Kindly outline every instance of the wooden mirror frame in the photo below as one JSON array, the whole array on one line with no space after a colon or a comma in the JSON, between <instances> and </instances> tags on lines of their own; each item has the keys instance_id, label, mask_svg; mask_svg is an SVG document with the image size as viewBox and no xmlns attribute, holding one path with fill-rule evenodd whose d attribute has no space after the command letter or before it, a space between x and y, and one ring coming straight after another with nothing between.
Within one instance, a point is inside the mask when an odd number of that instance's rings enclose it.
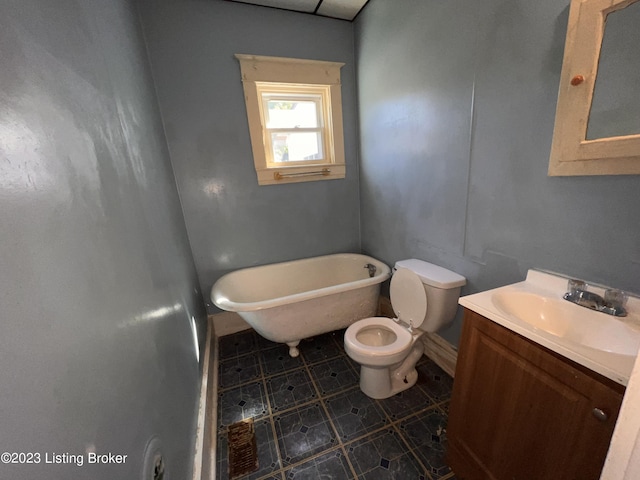
<instances>
[{"instance_id":1,"label":"wooden mirror frame","mask_svg":"<svg viewBox=\"0 0 640 480\"><path fill-rule=\"evenodd\" d=\"M609 175L640 174L640 134L586 140L588 122L594 91L602 42L607 15L624 8L640 0L571 0L569 19L560 84L551 152L548 172L548 176Z\"/></svg>"}]
</instances>

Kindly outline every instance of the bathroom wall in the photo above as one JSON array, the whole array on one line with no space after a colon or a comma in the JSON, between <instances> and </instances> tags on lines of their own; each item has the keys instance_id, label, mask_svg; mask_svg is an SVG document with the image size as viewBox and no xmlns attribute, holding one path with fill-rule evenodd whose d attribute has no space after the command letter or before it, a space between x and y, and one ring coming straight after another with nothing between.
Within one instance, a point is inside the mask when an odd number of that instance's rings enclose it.
<instances>
[{"instance_id":1,"label":"bathroom wall","mask_svg":"<svg viewBox=\"0 0 640 480\"><path fill-rule=\"evenodd\" d=\"M238 268L338 252L360 251L357 149L357 122L353 26L349 22L218 0L199 1L189 0L143 0L139 5L170 152L182 201L187 228L204 298L212 312L218 310L210 306L209 289L222 274ZM235 53L290 57L345 62L341 72L346 164L346 179L270 186L258 186L254 168L239 66Z\"/></svg>"},{"instance_id":2,"label":"bathroom wall","mask_svg":"<svg viewBox=\"0 0 640 480\"><path fill-rule=\"evenodd\" d=\"M362 250L391 264L401 258L416 257L442 265L468 277L464 295L524 279L528 268L546 269L640 293L640 210L638 206L639 176L578 177L547 177L547 171L570 0L491 0L467 1L407 0L400 2L370 0L355 22L360 131ZM459 318L442 336L457 344L461 322Z\"/></svg>"},{"instance_id":3,"label":"bathroom wall","mask_svg":"<svg viewBox=\"0 0 640 480\"><path fill-rule=\"evenodd\" d=\"M0 443L2 452L33 452L35 464L0 464L0 478L19 480L52 478L143 479L143 457L148 444L162 453L169 478L188 479L191 471L199 371L191 319L204 325L205 315L152 86L136 11L126 0L4 0L0 5ZM88 465L88 452L127 455L122 464Z\"/></svg>"}]
</instances>

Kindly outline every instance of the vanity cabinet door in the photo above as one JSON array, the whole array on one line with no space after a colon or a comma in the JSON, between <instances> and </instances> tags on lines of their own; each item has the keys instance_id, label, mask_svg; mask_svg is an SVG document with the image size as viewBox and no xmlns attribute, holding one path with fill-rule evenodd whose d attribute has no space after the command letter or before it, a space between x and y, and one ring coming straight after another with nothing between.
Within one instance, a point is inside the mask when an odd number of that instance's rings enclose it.
<instances>
[{"instance_id":1,"label":"vanity cabinet door","mask_svg":"<svg viewBox=\"0 0 640 480\"><path fill-rule=\"evenodd\" d=\"M448 460L458 479L473 480L493 479L498 480L597 480L601 472L625 388L469 310L465 310L465 315L448 422Z\"/></svg>"}]
</instances>

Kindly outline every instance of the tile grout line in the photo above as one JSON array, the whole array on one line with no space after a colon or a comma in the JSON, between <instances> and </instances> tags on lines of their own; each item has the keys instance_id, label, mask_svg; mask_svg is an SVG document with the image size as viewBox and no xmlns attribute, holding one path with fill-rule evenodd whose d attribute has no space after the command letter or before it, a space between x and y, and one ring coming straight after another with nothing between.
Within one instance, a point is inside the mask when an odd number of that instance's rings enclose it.
<instances>
[{"instance_id":1,"label":"tile grout line","mask_svg":"<svg viewBox=\"0 0 640 480\"><path fill-rule=\"evenodd\" d=\"M347 454L346 450L338 431L332 419L325 401L326 396L322 395L313 375L305 358L303 358L307 372L310 378L321 405L330 424L338 443L338 445L341 449L353 476L354 480L359 478L351 461L351 460ZM333 358L340 358L337 356ZM335 343L335 339L332 339ZM320 364L321 362L316 363Z\"/></svg>"},{"instance_id":2,"label":"tile grout line","mask_svg":"<svg viewBox=\"0 0 640 480\"><path fill-rule=\"evenodd\" d=\"M262 359L258 356L258 364L260 371L261 379L267 404L268 419L270 424L272 437L274 441L274 445L276 450L276 454L280 465L280 469L265 476L266 477L280 473L283 480L285 479L284 470L284 464L278 440L278 437L273 416L273 411L270 398L262 363Z\"/></svg>"},{"instance_id":3,"label":"tile grout line","mask_svg":"<svg viewBox=\"0 0 640 480\"><path fill-rule=\"evenodd\" d=\"M228 390L255 383L256 384L261 383L264 391L264 397L267 403L267 414L259 420L266 420L270 423L271 434L274 441L274 445L280 466L281 467L256 479L257 480L272 478L276 475L280 474L282 480L285 480L285 470L281 452L280 449L277 432L275 428L274 414L269 396L269 391L266 383L266 379L261 359L258 357L258 366L260 373L259 378L224 389L218 388L218 395ZM224 360L232 360L250 355L235 355ZM290 370L292 371L298 370L296 369Z\"/></svg>"},{"instance_id":4,"label":"tile grout line","mask_svg":"<svg viewBox=\"0 0 640 480\"><path fill-rule=\"evenodd\" d=\"M345 444L347 446L357 441L362 440L368 436L381 432L388 428L393 427L404 421L412 419L412 418L425 413L430 410L436 410L436 405L432 405L430 406L415 412L405 417L400 418L395 420L390 423L369 431L365 434L347 441Z\"/></svg>"},{"instance_id":5,"label":"tile grout line","mask_svg":"<svg viewBox=\"0 0 640 480\"><path fill-rule=\"evenodd\" d=\"M270 478L274 475L280 473L284 475L287 471L304 464L312 460L314 460L320 457L338 450L342 448L337 443L336 445L313 455L305 458L286 467L277 470L271 473L261 477L260 477L255 480L265 480Z\"/></svg>"},{"instance_id":6,"label":"tile grout line","mask_svg":"<svg viewBox=\"0 0 640 480\"><path fill-rule=\"evenodd\" d=\"M421 467L427 477L427 480L434 480L430 473L428 469L422 462L420 458L414 453L415 448L412 448L408 441L402 433L398 424L394 424L392 427L398 434L401 440L408 449L408 451L418 463Z\"/></svg>"},{"instance_id":7,"label":"tile grout line","mask_svg":"<svg viewBox=\"0 0 640 480\"><path fill-rule=\"evenodd\" d=\"M354 443L362 440L369 436L377 434L391 428L398 433L407 448L407 452L411 454L418 463L428 477L428 480L433 480L431 473L414 452L418 449L410 445L400 429L399 425L403 422L423 414L431 410L434 410L440 413L444 413L440 406L442 404L446 403L446 401L436 402L405 417L403 417L393 420L389 417L386 411L382 408L383 412L389 421L390 423L369 431L362 435L352 439L344 443L345 448ZM437 480L444 480L449 477L444 477ZM429 396L432 401L433 399Z\"/></svg>"},{"instance_id":8,"label":"tile grout line","mask_svg":"<svg viewBox=\"0 0 640 480\"><path fill-rule=\"evenodd\" d=\"M276 376L281 375L303 369L304 365L280 372L269 374L265 374L262 366L262 362L260 358L258 358L258 364L260 368L261 375L265 380L272 378ZM251 383L258 381L257 379L252 379L229 387L225 387L219 388L220 391L224 391L242 386ZM240 355L242 356L230 357L222 361L233 360L244 357L248 357L252 355ZM263 352L265 350L259 350L259 352Z\"/></svg>"},{"instance_id":9,"label":"tile grout line","mask_svg":"<svg viewBox=\"0 0 640 480\"><path fill-rule=\"evenodd\" d=\"M340 448L347 459L350 467L353 468L345 449L352 444L368 437L382 432L390 428L394 429L400 436L407 448L407 452L412 454L429 478L429 480L432 480L431 473L422 463L422 462L414 453L417 449L410 446L405 437L399 429L399 424L425 413L430 410L435 410L440 413L444 413L441 407L446 401L434 403L407 416L392 420L388 417L387 412L382 408L383 412L388 419L390 423L369 431L359 436L344 442L341 439L322 400L325 398L335 397L350 390L355 390L355 386L330 395L326 397L321 397L289 408L277 414L287 413L303 407L307 407L320 401L329 421L338 442L336 445L304 459L285 467L283 463L275 429L274 418L276 414L271 414L261 418L260 420L269 419L276 442L275 443L282 467L257 479L260 480L268 478L279 473L283 473L308 461L315 459L332 452ZM445 477L441 477L439 480L445 480L455 473L452 472ZM353 469L354 479L359 478Z\"/></svg>"},{"instance_id":10,"label":"tile grout line","mask_svg":"<svg viewBox=\"0 0 640 480\"><path fill-rule=\"evenodd\" d=\"M440 406L447 402L446 401L434 402L432 405L412 414L401 420L396 421L393 426L399 434L405 444L409 449L409 451L423 468L429 480L434 480L434 478L429 470L423 463L419 456L415 454L417 448L411 446L403 434L400 429L400 423L422 414L430 410L434 410L445 416L448 416L442 407ZM453 476L453 470L450 473L436 480L445 480ZM433 397L425 392L432 401Z\"/></svg>"},{"instance_id":11,"label":"tile grout line","mask_svg":"<svg viewBox=\"0 0 640 480\"><path fill-rule=\"evenodd\" d=\"M261 418L269 421L276 451L281 467L257 479L264 480L280 476L282 480L286 480L286 472L300 465L335 451L340 450L345 458L354 478L358 480L358 476L347 452L347 447L356 442L386 430L391 429L401 437L403 444L407 447L407 451L423 470L429 480L435 479L415 453L418 449L412 448L407 439L400 429L401 423L416 417L430 410L434 410L445 416L448 415L445 408L450 399L436 399L419 385L416 385L426 397L431 400L432 404L409 415L393 420L387 410L374 399L384 415L388 424L347 441L342 440L328 410L325 400L341 395L356 389L357 385L351 386L323 395L312 372L312 368L341 358L345 360L351 372L359 373L345 353L341 353L335 356L315 361L310 361L302 355L302 365L266 376L262 357L258 357L259 377L231 387L218 388L218 393L254 383L261 383L267 404L267 415ZM275 416L288 413L300 408L306 407L319 402L327 418L337 440L337 444L312 456L303 459L285 467L280 449L275 423ZM304 369L316 393L316 398L287 408L281 411L274 412L269 395L267 380L279 376L294 373ZM455 477L455 472L451 471L437 480L446 480ZM224 361L245 357L251 354L228 356ZM332 336L331 340L335 347L338 342L336 338ZM261 353L272 348L258 349Z\"/></svg>"},{"instance_id":12,"label":"tile grout line","mask_svg":"<svg viewBox=\"0 0 640 480\"><path fill-rule=\"evenodd\" d=\"M303 357L304 365L287 370L270 374L265 374L261 367L262 374L266 380L270 379L274 377L290 373L305 368L305 365L314 366L322 364L343 357L347 356L340 354L333 357L331 357L315 362L309 363L307 364ZM220 387L219 385L218 391L222 392L250 384L259 381L258 377L229 387ZM242 355L240 356L230 357L220 361L222 362L239 358L246 357L250 355ZM355 371L354 367L348 363L352 371ZM258 364L262 367L260 360Z\"/></svg>"},{"instance_id":13,"label":"tile grout line","mask_svg":"<svg viewBox=\"0 0 640 480\"><path fill-rule=\"evenodd\" d=\"M309 366L321 364L340 357L338 354L337 356L317 362L309 364L303 355L302 359L303 365L298 367L268 376L264 376L264 371L261 358L258 362L265 395L267 402L268 414L263 418L268 419L271 426L272 433L275 440L276 451L281 467L278 469L257 479L258 480L265 480L279 473L283 479L286 479L286 471L339 449L341 449L354 476L354 480L358 478L333 423L323 402L321 401L322 397L309 368ZM277 432L275 428L275 416L295 410L299 408L312 405L319 402L323 408L336 437L337 445L285 467L279 445ZM266 380L275 376L284 375L304 369L308 375L316 392L316 398L307 402L290 407L276 413L271 406ZM335 394L337 395L350 389L348 388ZM259 383L255 380L247 383ZM231 358L239 358L239 356Z\"/></svg>"},{"instance_id":14,"label":"tile grout line","mask_svg":"<svg viewBox=\"0 0 640 480\"><path fill-rule=\"evenodd\" d=\"M309 461L314 460L337 450L341 450L347 462L353 476L355 480L359 479L348 456L323 400L323 397L310 370L309 366L318 365L340 357L338 354L337 356L314 363L309 363L306 358L302 356L303 365L300 367L273 375L273 376L282 375L304 369L309 377L316 394L316 398L307 402L293 406L278 412L278 415L292 411L304 407L312 405L315 403L320 403L334 433L337 443L336 445L309 457L303 459L286 467L284 465L279 448L277 433L275 431L275 421L273 418L276 414L272 412L269 416L271 419L271 424L275 434L279 457L282 466L280 470L273 473L280 473L283 479L286 479L286 471L290 470ZM348 388L336 393L336 395L350 389ZM266 393L266 378L264 378Z\"/></svg>"},{"instance_id":15,"label":"tile grout line","mask_svg":"<svg viewBox=\"0 0 640 480\"><path fill-rule=\"evenodd\" d=\"M432 404L407 416L393 420L390 415L383 406L378 403L378 400L373 399L382 411L387 420L388 424L371 431L367 431L365 434L345 442L340 437L324 402L325 398L332 398L352 389L356 387L349 388L339 392L335 392L330 395L322 396L305 359L305 364L312 382L325 411L342 449L356 479L358 478L349 458L346 451L346 447L369 436L382 432L390 428L398 434L407 448L409 453L417 462L429 480L433 480L431 473L427 467L422 462L418 456L414 453L417 449L412 447L400 430L399 425L402 422L422 414L430 410L435 410L442 414L447 414L440 406L441 402L437 401L427 392L418 385L415 386L426 395ZM352 370L356 368L348 362ZM446 479L451 477L448 473ZM317 362L318 365L323 362Z\"/></svg>"},{"instance_id":16,"label":"tile grout line","mask_svg":"<svg viewBox=\"0 0 640 480\"><path fill-rule=\"evenodd\" d=\"M426 467L418 457L418 456L414 454L414 449L409 445L408 441L405 437L400 430L399 424L404 421L418 415L423 412L426 412L428 409L433 408L434 405L432 405L402 419L397 419L393 421L390 416L385 409L381 405L381 407L387 418L390 422L389 427L398 434L401 440L405 445L408 449L408 453L417 461L419 465L425 473L427 477L427 480L433 480ZM434 400L427 393L427 398L432 401ZM421 391L426 394L422 389ZM415 386L419 388L416 384Z\"/></svg>"}]
</instances>

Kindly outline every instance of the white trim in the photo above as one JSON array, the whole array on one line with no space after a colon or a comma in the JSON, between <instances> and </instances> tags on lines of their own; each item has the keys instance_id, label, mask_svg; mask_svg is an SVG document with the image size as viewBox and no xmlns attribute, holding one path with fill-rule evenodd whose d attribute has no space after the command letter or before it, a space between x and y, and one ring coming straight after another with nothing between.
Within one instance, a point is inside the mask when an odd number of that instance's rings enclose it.
<instances>
[{"instance_id":1,"label":"white trim","mask_svg":"<svg viewBox=\"0 0 640 480\"><path fill-rule=\"evenodd\" d=\"M292 58L263 56L239 54L234 54L240 63L243 82L248 81L278 82L291 83L340 85L340 69L345 63Z\"/></svg>"},{"instance_id":2,"label":"white trim","mask_svg":"<svg viewBox=\"0 0 640 480\"><path fill-rule=\"evenodd\" d=\"M627 387L610 445L601 476L601 480L634 480L640 478L640 466L637 461L640 454L640 413L637 407L640 397L640 355L636 360Z\"/></svg>"},{"instance_id":3,"label":"white trim","mask_svg":"<svg viewBox=\"0 0 640 480\"><path fill-rule=\"evenodd\" d=\"M432 360L450 376L453 378L455 374L458 353L454 346L439 335L435 333L426 332L421 338L425 348L424 354Z\"/></svg>"},{"instance_id":4,"label":"white trim","mask_svg":"<svg viewBox=\"0 0 640 480\"><path fill-rule=\"evenodd\" d=\"M210 449L208 453L209 459L209 470L210 474L209 479L201 479L204 480L215 480L216 478L217 456L217 422L218 400L219 368L219 350L217 338L212 328L212 337L214 337L216 342L215 353L214 351L211 392L211 397L210 401L211 405L211 413L210 417L211 421L210 438Z\"/></svg>"},{"instance_id":5,"label":"white trim","mask_svg":"<svg viewBox=\"0 0 640 480\"><path fill-rule=\"evenodd\" d=\"M319 166L324 165L329 166L333 164L333 132L331 118L331 102L330 85L314 85L271 83L265 82L256 82L256 89L259 101L259 109L263 131L263 144L265 152L265 160L267 168L276 169L292 165L308 165ZM322 158L311 160L298 159L285 162L278 162L274 161L272 135L279 133L315 133L320 136L320 144L322 148ZM268 123L269 118L268 103L271 99L285 102L305 100L314 103L316 107L316 127L300 128L269 128Z\"/></svg>"},{"instance_id":6,"label":"white trim","mask_svg":"<svg viewBox=\"0 0 640 480\"><path fill-rule=\"evenodd\" d=\"M192 476L193 480L201 480L202 474L203 453L205 444L205 430L206 412L208 405L207 400L209 368L209 360L211 348L211 343L213 335L213 322L208 318L207 336L203 364L199 399L198 406L198 418L196 428L196 436L194 450L193 475ZM215 478L214 474L211 478Z\"/></svg>"}]
</instances>

